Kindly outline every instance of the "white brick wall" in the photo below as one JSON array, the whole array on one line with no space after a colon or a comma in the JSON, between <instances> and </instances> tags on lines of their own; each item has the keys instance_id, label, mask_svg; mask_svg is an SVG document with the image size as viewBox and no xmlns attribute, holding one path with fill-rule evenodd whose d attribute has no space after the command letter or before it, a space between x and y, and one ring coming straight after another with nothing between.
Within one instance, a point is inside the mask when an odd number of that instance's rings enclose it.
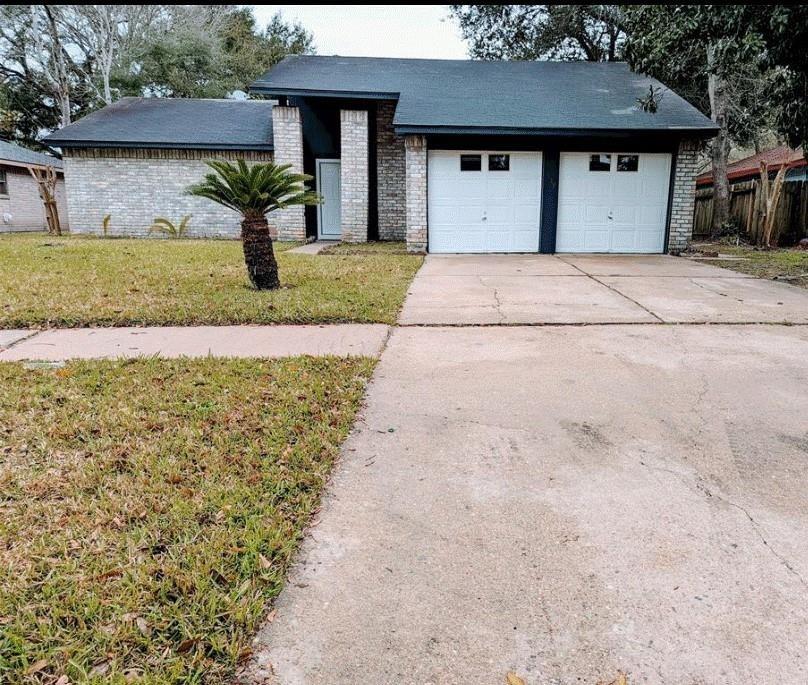
<instances>
[{"instance_id":1,"label":"white brick wall","mask_svg":"<svg viewBox=\"0 0 808 685\"><path fill-rule=\"evenodd\" d=\"M685 139L680 142L675 163L674 181L672 191L671 214L668 247L669 252L675 252L686 249L692 236L695 200L696 182L698 156L701 144L698 140L691 140Z\"/></svg>"},{"instance_id":2,"label":"white brick wall","mask_svg":"<svg viewBox=\"0 0 808 685\"><path fill-rule=\"evenodd\" d=\"M404 138L396 134L393 127L393 121L396 105L396 101L380 101L377 106L376 121L378 228L379 240L404 240L406 236L406 172Z\"/></svg>"},{"instance_id":3,"label":"white brick wall","mask_svg":"<svg viewBox=\"0 0 808 685\"><path fill-rule=\"evenodd\" d=\"M8 193L0 196L0 232L31 231L38 231L47 230L44 207L38 191L37 185L27 168L12 166L0 165L0 170L5 171L8 188ZM64 232L69 229L69 220L65 201L64 180L60 175L57 181L56 193L57 205L61 227ZM7 223L3 217L8 214L12 217Z\"/></svg>"},{"instance_id":4,"label":"white brick wall","mask_svg":"<svg viewBox=\"0 0 808 685\"><path fill-rule=\"evenodd\" d=\"M111 215L109 233L116 236L145 236L156 217L164 217L177 224L187 215L191 215L187 233L193 237L222 237L235 238L240 235L241 215L209 200L185 195L188 186L201 180L210 170L204 160L212 158L244 158L250 161L270 161L272 153L239 152L225 153L177 150L96 149L92 150L70 150L64 158L65 176L71 232L101 234L104 216Z\"/></svg>"},{"instance_id":5,"label":"white brick wall","mask_svg":"<svg viewBox=\"0 0 808 685\"><path fill-rule=\"evenodd\" d=\"M369 145L368 112L364 110L340 110L341 135L340 139L341 161L341 217L342 239L346 242L367 242L369 189Z\"/></svg>"},{"instance_id":6,"label":"white brick wall","mask_svg":"<svg viewBox=\"0 0 808 685\"><path fill-rule=\"evenodd\" d=\"M425 252L427 248L427 145L425 136L415 135L406 135L405 140L406 178L406 239L408 252Z\"/></svg>"},{"instance_id":7,"label":"white brick wall","mask_svg":"<svg viewBox=\"0 0 808 685\"><path fill-rule=\"evenodd\" d=\"M274 106L272 110L274 153L276 164L292 164L292 171L299 173L304 173L303 158L302 122L299 108L293 107ZM277 212L276 224L278 228L278 240L305 240L306 236L304 206L293 206Z\"/></svg>"}]
</instances>

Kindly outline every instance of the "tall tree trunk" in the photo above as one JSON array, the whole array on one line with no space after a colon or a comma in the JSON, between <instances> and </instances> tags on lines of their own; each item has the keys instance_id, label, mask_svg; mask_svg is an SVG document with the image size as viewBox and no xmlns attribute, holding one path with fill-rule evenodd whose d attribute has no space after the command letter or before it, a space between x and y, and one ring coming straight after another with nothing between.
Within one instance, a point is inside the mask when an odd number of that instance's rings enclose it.
<instances>
[{"instance_id":1,"label":"tall tree trunk","mask_svg":"<svg viewBox=\"0 0 808 685\"><path fill-rule=\"evenodd\" d=\"M729 221L730 196L727 169L730 146L729 134L727 128L727 96L725 84L723 78L711 71L708 78L708 87L711 110L711 118L719 127L719 132L712 142L713 202L713 216L711 229L712 235L717 235L725 228ZM712 47L708 52L708 66L712 61Z\"/></svg>"},{"instance_id":2,"label":"tall tree trunk","mask_svg":"<svg viewBox=\"0 0 808 685\"><path fill-rule=\"evenodd\" d=\"M48 30L50 35L53 66L53 72L51 76L60 106L60 129L71 124L70 83L67 61L67 54L63 48L57 24L52 9L49 5L42 5L46 17Z\"/></svg>"},{"instance_id":3,"label":"tall tree trunk","mask_svg":"<svg viewBox=\"0 0 808 685\"><path fill-rule=\"evenodd\" d=\"M256 289L263 290L278 289L280 285L277 262L275 257L267 220L265 216L259 214L245 216L241 223L244 258L250 280Z\"/></svg>"}]
</instances>

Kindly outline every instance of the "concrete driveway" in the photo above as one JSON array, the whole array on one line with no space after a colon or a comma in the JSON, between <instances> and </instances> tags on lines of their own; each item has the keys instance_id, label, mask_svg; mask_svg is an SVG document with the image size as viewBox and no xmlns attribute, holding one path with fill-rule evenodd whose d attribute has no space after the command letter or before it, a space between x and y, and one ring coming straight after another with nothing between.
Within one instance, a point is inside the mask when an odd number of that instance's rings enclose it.
<instances>
[{"instance_id":1,"label":"concrete driveway","mask_svg":"<svg viewBox=\"0 0 808 685\"><path fill-rule=\"evenodd\" d=\"M429 323L445 319L454 326L407 326L394 329L369 389L363 417L346 443L320 517L276 606L276 616L260 633L245 681L296 684L492 685L514 672L530 685L609 684L623 671L631 683L686 685L794 685L808 683L808 422L808 327L775 325L663 325L658 318L692 316L704 310L673 292L696 281L711 317L805 316L798 306L805 296L797 289L750 280L694 263L663 258L498 259L430 258L416 280L404 314ZM592 292L602 306L596 316L635 317L631 325L457 326L460 318L487 324L530 316L533 323L581 321L592 314L582 304ZM568 279L568 291L581 295L570 312L554 299L531 299L505 281L522 278L529 290L548 279ZM496 289L501 302L471 311L450 271L470 288ZM447 311L428 301L421 285L427 279L443 283Z\"/></svg>"},{"instance_id":2,"label":"concrete driveway","mask_svg":"<svg viewBox=\"0 0 808 685\"><path fill-rule=\"evenodd\" d=\"M667 256L642 256L460 255L434 256L430 255L413 282L400 317L401 324L450 325L617 323L740 323L749 322L808 323L808 291L784 284L756 279L739 273L685 259Z\"/></svg>"}]
</instances>

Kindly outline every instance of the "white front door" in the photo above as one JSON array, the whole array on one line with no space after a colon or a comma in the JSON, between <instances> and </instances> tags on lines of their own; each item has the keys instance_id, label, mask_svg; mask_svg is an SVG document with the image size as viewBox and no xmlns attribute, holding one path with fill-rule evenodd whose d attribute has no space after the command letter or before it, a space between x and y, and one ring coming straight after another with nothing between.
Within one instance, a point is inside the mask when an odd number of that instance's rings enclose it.
<instances>
[{"instance_id":1,"label":"white front door","mask_svg":"<svg viewBox=\"0 0 808 685\"><path fill-rule=\"evenodd\" d=\"M429 252L437 253L538 252L539 244L541 182L541 152L451 151L434 150L428 152L428 236Z\"/></svg>"},{"instance_id":2,"label":"white front door","mask_svg":"<svg viewBox=\"0 0 808 685\"><path fill-rule=\"evenodd\" d=\"M556 252L662 253L664 246L671 164L671 155L658 153L561 153L560 160Z\"/></svg>"},{"instance_id":3,"label":"white front door","mask_svg":"<svg viewBox=\"0 0 808 685\"><path fill-rule=\"evenodd\" d=\"M318 159L316 163L316 188L322 199L321 204L318 205L318 238L325 239L341 239L341 184L340 177L341 173L340 160L336 159Z\"/></svg>"}]
</instances>

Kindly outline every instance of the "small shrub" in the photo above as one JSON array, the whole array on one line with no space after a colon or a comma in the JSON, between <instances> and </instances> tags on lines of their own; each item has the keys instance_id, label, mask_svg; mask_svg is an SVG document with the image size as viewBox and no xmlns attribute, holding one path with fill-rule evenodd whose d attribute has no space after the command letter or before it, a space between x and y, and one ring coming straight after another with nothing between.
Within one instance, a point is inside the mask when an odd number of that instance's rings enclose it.
<instances>
[{"instance_id":1,"label":"small shrub","mask_svg":"<svg viewBox=\"0 0 808 685\"><path fill-rule=\"evenodd\" d=\"M739 220L735 217L731 217L714 232L713 238L738 243L742 232L742 228Z\"/></svg>"},{"instance_id":2,"label":"small shrub","mask_svg":"<svg viewBox=\"0 0 808 685\"><path fill-rule=\"evenodd\" d=\"M153 221L153 223L149 230L149 234L157 232L166 235L171 238L181 238L187 236L188 226L192 215L185 215L177 226L169 220L163 217L156 217Z\"/></svg>"},{"instance_id":3,"label":"small shrub","mask_svg":"<svg viewBox=\"0 0 808 685\"><path fill-rule=\"evenodd\" d=\"M111 213L104 216L102 223L102 231L103 237L108 237L111 221Z\"/></svg>"}]
</instances>

